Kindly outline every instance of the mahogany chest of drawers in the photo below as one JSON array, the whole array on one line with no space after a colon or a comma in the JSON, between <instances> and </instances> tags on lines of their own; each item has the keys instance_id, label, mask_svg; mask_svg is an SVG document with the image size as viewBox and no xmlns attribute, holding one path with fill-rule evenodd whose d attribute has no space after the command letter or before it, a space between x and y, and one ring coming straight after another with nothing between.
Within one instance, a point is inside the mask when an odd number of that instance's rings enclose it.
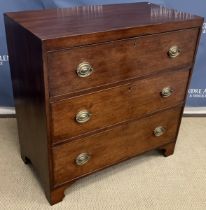
<instances>
[{"instance_id":1,"label":"mahogany chest of drawers","mask_svg":"<svg viewBox=\"0 0 206 210\"><path fill-rule=\"evenodd\" d=\"M5 14L5 21L10 62L21 151L21 156L25 163L31 163L39 176L48 199L51 205L63 200L65 188L79 178L150 150L157 149L162 150L165 156L171 155L174 150L186 97L187 89L191 76L198 44L203 18L193 15L145 2L146 3L125 4L98 6L87 6L65 9L54 9L41 11L18 12Z\"/></svg>"}]
</instances>

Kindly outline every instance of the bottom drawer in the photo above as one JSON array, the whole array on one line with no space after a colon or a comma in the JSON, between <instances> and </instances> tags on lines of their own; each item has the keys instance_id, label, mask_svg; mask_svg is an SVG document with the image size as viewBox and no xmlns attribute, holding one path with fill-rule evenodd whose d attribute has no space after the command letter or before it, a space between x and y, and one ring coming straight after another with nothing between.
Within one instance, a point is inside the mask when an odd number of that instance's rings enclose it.
<instances>
[{"instance_id":1,"label":"bottom drawer","mask_svg":"<svg viewBox=\"0 0 206 210\"><path fill-rule=\"evenodd\" d=\"M177 107L153 115L149 117L131 122L100 133L60 145L53 148L53 161L54 181L54 185L58 185L60 184L90 173L129 158L143 152L153 149L170 142L175 139L179 120L182 109L181 107Z\"/></svg>"}]
</instances>

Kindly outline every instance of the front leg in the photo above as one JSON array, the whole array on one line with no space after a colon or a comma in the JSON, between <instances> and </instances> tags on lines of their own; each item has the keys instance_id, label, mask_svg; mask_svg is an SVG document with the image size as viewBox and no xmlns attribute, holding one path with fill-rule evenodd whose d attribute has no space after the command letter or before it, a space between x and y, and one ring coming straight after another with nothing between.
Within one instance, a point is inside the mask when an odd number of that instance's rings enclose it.
<instances>
[{"instance_id":1,"label":"front leg","mask_svg":"<svg viewBox=\"0 0 206 210\"><path fill-rule=\"evenodd\" d=\"M167 144L163 146L162 146L159 148L157 149L160 150L162 152L165 157L167 157L173 154L175 149L175 146L176 142L172 142L172 143Z\"/></svg>"},{"instance_id":2,"label":"front leg","mask_svg":"<svg viewBox=\"0 0 206 210\"><path fill-rule=\"evenodd\" d=\"M65 196L64 191L65 193L66 188L70 186L70 185L74 183L73 181L67 184L54 189L51 189L49 196L47 196L47 198L50 204L53 205L58 203L62 201Z\"/></svg>"}]
</instances>

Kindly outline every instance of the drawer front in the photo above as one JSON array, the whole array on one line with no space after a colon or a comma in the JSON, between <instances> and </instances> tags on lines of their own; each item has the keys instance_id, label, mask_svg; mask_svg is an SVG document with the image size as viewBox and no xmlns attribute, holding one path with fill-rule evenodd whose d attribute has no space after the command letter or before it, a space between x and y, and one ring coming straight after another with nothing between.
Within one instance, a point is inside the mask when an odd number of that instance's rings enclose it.
<instances>
[{"instance_id":1,"label":"drawer front","mask_svg":"<svg viewBox=\"0 0 206 210\"><path fill-rule=\"evenodd\" d=\"M161 109L164 108L176 105L183 101L186 89L189 74L189 70L181 70L169 72L141 80L137 80L120 86L80 96L57 102L51 103L52 127L53 142L57 142L66 138L68 139L72 137L87 133L125 121L138 118ZM161 92L168 88L172 89L171 95L164 98Z\"/></svg>"},{"instance_id":2,"label":"drawer front","mask_svg":"<svg viewBox=\"0 0 206 210\"><path fill-rule=\"evenodd\" d=\"M69 50L60 51L48 53L49 79L50 97L71 93L102 86L106 84L110 84L129 79L146 75L163 70L167 68L175 68L175 67L188 65L192 63L198 32L198 28L181 31L164 33L162 34L144 36L127 40L116 41L92 46L74 48ZM173 46L178 46L180 52L178 56L174 58L169 58L168 51ZM172 48L173 52L176 48Z\"/></svg>"},{"instance_id":3,"label":"drawer front","mask_svg":"<svg viewBox=\"0 0 206 210\"><path fill-rule=\"evenodd\" d=\"M170 110L165 111L146 118L116 127L112 130L109 130L87 137L54 147L53 151L54 186L87 174L131 157L149 150L154 149L175 139L182 108L181 107L177 107ZM160 127L164 128L160 134L156 132Z\"/></svg>"}]
</instances>

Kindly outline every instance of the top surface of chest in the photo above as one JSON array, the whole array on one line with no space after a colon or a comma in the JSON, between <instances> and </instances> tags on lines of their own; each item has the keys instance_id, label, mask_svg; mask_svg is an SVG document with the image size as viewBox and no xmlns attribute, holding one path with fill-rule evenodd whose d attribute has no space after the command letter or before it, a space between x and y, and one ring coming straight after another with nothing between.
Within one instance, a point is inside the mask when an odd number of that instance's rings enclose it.
<instances>
[{"instance_id":1,"label":"top surface of chest","mask_svg":"<svg viewBox=\"0 0 206 210\"><path fill-rule=\"evenodd\" d=\"M103 6L96 5L62 9L60 8L48 10L7 13L6 15L17 22L22 26L44 42L46 50L51 50L68 47L94 43L102 41L107 41L131 37L141 35L157 33L194 27L201 24L202 19L201 17L178 11L161 6L145 2L140 3L121 4L111 5L101 5Z\"/></svg>"}]
</instances>

